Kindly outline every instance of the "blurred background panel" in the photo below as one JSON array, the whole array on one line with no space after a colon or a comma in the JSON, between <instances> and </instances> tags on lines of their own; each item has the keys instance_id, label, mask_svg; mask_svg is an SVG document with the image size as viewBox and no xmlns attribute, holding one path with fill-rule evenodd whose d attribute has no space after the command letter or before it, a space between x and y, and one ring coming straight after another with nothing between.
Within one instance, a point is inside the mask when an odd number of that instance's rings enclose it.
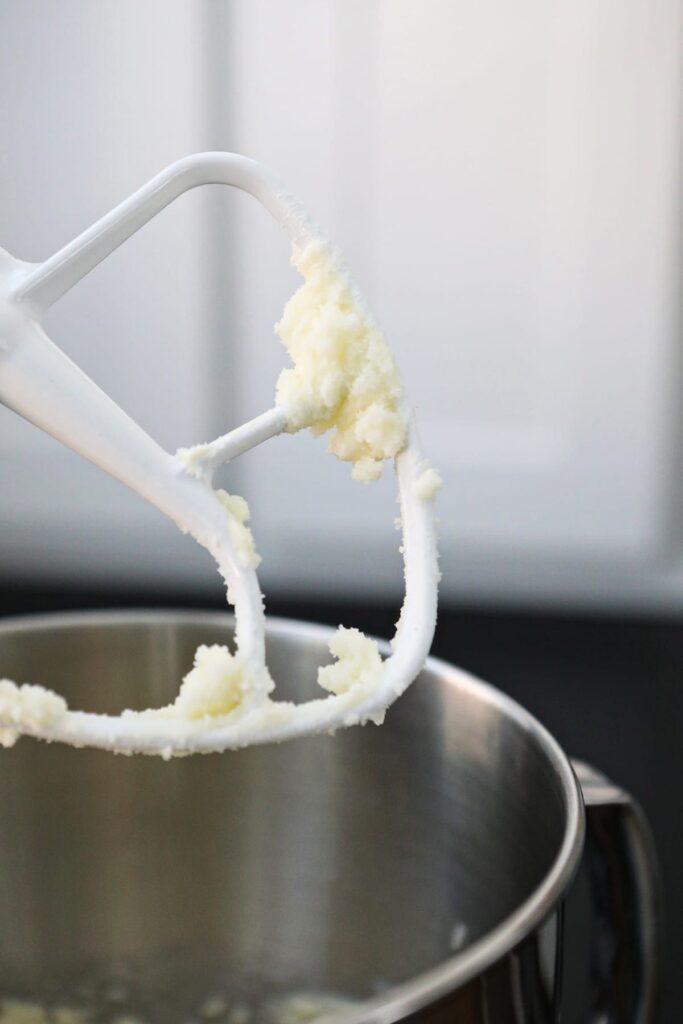
<instances>
[{"instance_id":1,"label":"blurred background panel","mask_svg":"<svg viewBox=\"0 0 683 1024\"><path fill-rule=\"evenodd\" d=\"M291 3L73 0L64 10L46 0L4 6L0 35L3 145L0 149L0 219L3 247L28 260L46 256L171 160L202 148L238 149L271 164L339 243L399 357L427 449L447 480L440 502L445 597L449 599L675 607L683 594L679 472L680 311L681 6L677 1L580 2L557 9L537 0L520 3L301 0ZM251 199L216 188L185 196L56 306L47 325L54 338L167 448L203 440L268 407L285 354L271 330L296 282L281 234ZM0 496L2 571L27 578L87 579L106 584L179 585L208 595L216 585L205 558L139 499L0 409L0 448L6 484ZM326 459L323 442L286 436L232 469L226 482L251 500L266 586L285 593L323 590L397 597L401 584L391 480L371 489L350 483L348 468Z\"/></svg>"},{"instance_id":2,"label":"blurred background panel","mask_svg":"<svg viewBox=\"0 0 683 1024\"><path fill-rule=\"evenodd\" d=\"M259 5L243 5L235 34L238 92L236 133L241 147L286 170L342 244L396 350L420 418L425 445L447 480L440 501L445 596L453 598L557 599L604 604L679 599L683 580L671 566L680 553L680 525L674 521L679 458L677 422L680 236L679 210L681 81L680 4L570 4L438 3L393 2L333 4L307 59L293 61L285 23L275 29ZM246 469L261 535L276 556L263 564L275 583L311 587L321 558L329 562L329 588L356 586L358 567L373 561L371 588L384 591L394 580L395 546L385 527L390 498L384 490L350 496L345 468L325 463L320 445L298 445L296 479L281 461L291 442L285 439L257 456ZM244 210L246 262L242 262L245 348L260 351L290 285L266 224L263 239L257 232L258 211ZM270 374L248 356L249 368L244 398L250 409L268 402ZM270 373L277 373L281 353L270 347ZM303 144L305 160L297 168L295 139ZM320 517L313 529L303 507ZM288 103L278 100L285 79ZM316 558L301 556L314 543ZM295 38L308 31L304 17Z\"/></svg>"},{"instance_id":3,"label":"blurred background panel","mask_svg":"<svg viewBox=\"0 0 683 1024\"><path fill-rule=\"evenodd\" d=\"M0 245L27 261L46 258L167 163L206 144L208 116L204 52L206 7L182 2L145 4L76 2L65 7L38 0L3 6L0 15L0 71L2 143L0 150ZM170 448L211 431L212 315L208 294L207 199L197 192L184 198L99 268L50 312L45 325L52 338L135 418ZM59 583L84 578L101 584L146 579L175 583L193 572L192 555L173 527L118 484L0 406L0 456L3 468L0 556L4 577Z\"/></svg>"}]
</instances>

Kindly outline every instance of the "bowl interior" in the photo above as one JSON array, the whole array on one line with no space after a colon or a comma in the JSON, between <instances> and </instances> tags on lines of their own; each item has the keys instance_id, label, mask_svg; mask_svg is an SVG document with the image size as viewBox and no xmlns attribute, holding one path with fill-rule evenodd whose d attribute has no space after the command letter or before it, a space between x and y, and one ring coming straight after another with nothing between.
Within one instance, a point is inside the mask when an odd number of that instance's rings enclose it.
<instances>
[{"instance_id":1,"label":"bowl interior","mask_svg":"<svg viewBox=\"0 0 683 1024\"><path fill-rule=\"evenodd\" d=\"M501 709L493 691L470 685L458 671L433 665L387 715L386 724L275 746L165 762L43 745L26 739L0 754L0 994L94 1006L102 1022L123 1011L166 1024L188 1020L209 995L254 1006L286 993L324 991L362 999L437 964L486 935L524 901L543 880L561 849L566 820L565 797L547 752L533 731ZM57 688L73 706L109 712L171 701L199 643L229 642L232 620L223 614L139 613L37 620L31 626L0 625L0 675ZM313 694L316 666L327 657L325 629L275 621L268 628L268 659L282 695L301 698Z\"/></svg>"}]
</instances>

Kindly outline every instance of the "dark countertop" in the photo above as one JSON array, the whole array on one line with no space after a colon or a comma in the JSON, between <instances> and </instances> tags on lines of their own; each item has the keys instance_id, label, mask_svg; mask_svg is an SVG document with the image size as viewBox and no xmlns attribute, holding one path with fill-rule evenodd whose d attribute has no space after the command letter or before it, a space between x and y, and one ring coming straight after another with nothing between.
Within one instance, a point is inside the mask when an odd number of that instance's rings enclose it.
<instances>
[{"instance_id":1,"label":"dark countertop","mask_svg":"<svg viewBox=\"0 0 683 1024\"><path fill-rule=\"evenodd\" d=\"M475 673L511 695L541 720L569 753L595 765L638 798L651 821L662 867L666 934L664 1024L679 1019L673 1007L683 1005L683 981L679 967L683 951L683 892L679 877L683 856L683 746L679 738L683 719L683 621L646 618L522 613L500 610L443 609L441 613L433 653ZM75 608L138 606L206 606L206 602L169 599L169 595L153 594L41 590L0 583L0 615ZM353 625L381 636L391 635L395 611L376 606L281 598L268 600L268 613L336 624Z\"/></svg>"}]
</instances>

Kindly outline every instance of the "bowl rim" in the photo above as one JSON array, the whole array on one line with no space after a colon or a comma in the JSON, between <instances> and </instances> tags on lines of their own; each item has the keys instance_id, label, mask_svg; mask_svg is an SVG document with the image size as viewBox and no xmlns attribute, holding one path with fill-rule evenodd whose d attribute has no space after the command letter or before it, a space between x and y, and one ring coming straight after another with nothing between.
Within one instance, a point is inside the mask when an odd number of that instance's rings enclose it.
<instances>
[{"instance_id":1,"label":"bowl rim","mask_svg":"<svg viewBox=\"0 0 683 1024\"><path fill-rule=\"evenodd\" d=\"M494 965L521 943L551 915L572 881L581 857L585 835L585 817L581 789L568 757L554 738L537 719L506 694L468 672L441 659L429 656L424 667L445 684L471 693L512 719L542 750L559 781L565 808L565 827L560 847L549 870L531 894L510 914L484 936L462 951L371 998L354 1003L352 1007L323 1018L350 1024L393 1024L446 997ZM0 617L0 635L39 632L48 628L97 627L138 623L166 625L191 620L213 626L233 622L235 617L228 611L173 608L128 608L122 609L75 610ZM335 631L332 626L281 617L268 617L265 635L310 637L318 642L327 639ZM388 641L380 640L380 649L386 654L389 649Z\"/></svg>"}]
</instances>

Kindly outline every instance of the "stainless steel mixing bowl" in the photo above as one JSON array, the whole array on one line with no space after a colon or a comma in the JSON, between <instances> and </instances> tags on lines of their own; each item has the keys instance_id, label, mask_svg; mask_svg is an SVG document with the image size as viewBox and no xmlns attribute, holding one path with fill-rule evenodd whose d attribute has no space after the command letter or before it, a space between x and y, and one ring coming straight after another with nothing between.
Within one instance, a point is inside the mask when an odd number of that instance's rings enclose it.
<instances>
[{"instance_id":1,"label":"stainless steel mixing bowl","mask_svg":"<svg viewBox=\"0 0 683 1024\"><path fill-rule=\"evenodd\" d=\"M101 1022L126 1012L146 1021L174 1024L194 1019L208 996L226 995L234 1017L214 999L214 1020L236 1019L236 1002L265 1017L272 999L299 991L333 993L361 1002L347 1011L348 1020L385 1024L400 1019L507 1024L557 1021L562 960L562 903L583 850L585 817L580 786L568 760L548 733L526 712L502 694L445 663L430 661L417 682L391 710L385 725L227 754L164 761L45 746L26 739L0 754L0 994L93 1009ZM33 617L0 622L0 676L56 687L74 706L103 711L162 704L171 700L198 644L230 640L232 623L226 614L126 612ZM596 1021L651 1021L654 1006L655 892L647 831L637 809L622 792L583 768L599 916L593 951ZM299 700L314 692L315 666L324 660L329 629L294 622L270 621L267 659L285 692Z\"/></svg>"}]
</instances>

